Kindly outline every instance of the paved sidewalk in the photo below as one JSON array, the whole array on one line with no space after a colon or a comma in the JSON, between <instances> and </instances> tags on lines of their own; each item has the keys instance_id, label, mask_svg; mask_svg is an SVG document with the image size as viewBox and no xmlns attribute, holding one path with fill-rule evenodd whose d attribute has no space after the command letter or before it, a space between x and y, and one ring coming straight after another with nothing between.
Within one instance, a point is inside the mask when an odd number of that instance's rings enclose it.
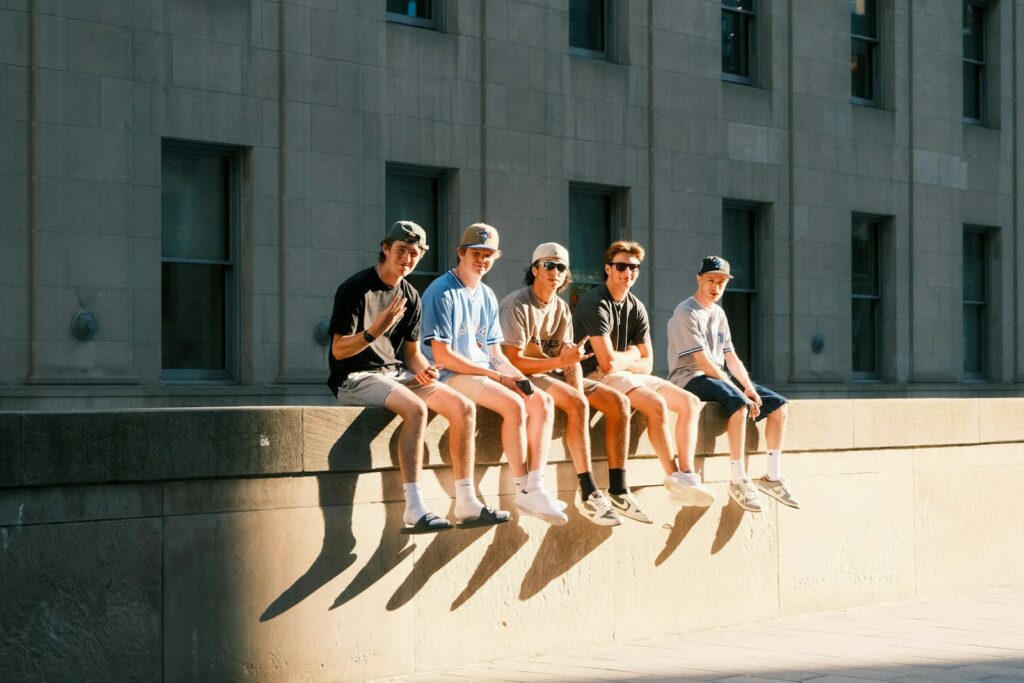
<instances>
[{"instance_id":1,"label":"paved sidewalk","mask_svg":"<svg viewBox=\"0 0 1024 683\"><path fill-rule=\"evenodd\" d=\"M455 683L505 681L564 683L583 681L709 681L724 682L813 681L817 683L862 683L866 681L981 681L1003 683L1024 681L1024 585L945 596L771 621L542 656L520 658L391 680Z\"/></svg>"}]
</instances>

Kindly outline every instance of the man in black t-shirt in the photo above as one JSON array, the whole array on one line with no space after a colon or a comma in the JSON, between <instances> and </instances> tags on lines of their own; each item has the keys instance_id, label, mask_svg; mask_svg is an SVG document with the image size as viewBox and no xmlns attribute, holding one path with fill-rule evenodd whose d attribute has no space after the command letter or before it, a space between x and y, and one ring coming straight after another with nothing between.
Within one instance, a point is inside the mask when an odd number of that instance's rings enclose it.
<instances>
[{"instance_id":1,"label":"man in black t-shirt","mask_svg":"<svg viewBox=\"0 0 1024 683\"><path fill-rule=\"evenodd\" d=\"M648 435L665 472L663 485L685 505L707 507L714 502L714 493L704 485L694 470L694 460L700 403L696 396L652 374L653 360L649 320L645 306L630 291L637 279L645 253L641 245L633 241L618 240L609 247L605 256L605 282L586 293L578 302L572 317L575 342L588 335L594 356L582 362L583 371L588 378L601 382L625 394L631 406L645 415L648 422ZM640 508L625 483L625 470L609 468L609 493L614 507L622 514L646 522L652 521ZM674 444L677 457L673 455L673 442L668 429L667 414L670 410L677 414Z\"/></svg>"},{"instance_id":2,"label":"man in black t-shirt","mask_svg":"<svg viewBox=\"0 0 1024 683\"><path fill-rule=\"evenodd\" d=\"M337 288L330 328L332 339L329 355L330 376L327 383L342 406L382 406L402 417L398 447L406 506L402 533L428 533L451 529L449 521L428 511L423 502L419 481L428 408L448 419L450 430L450 452L455 481L457 527L468 528L507 522L510 513L486 507L476 496L472 476L475 423L475 405L456 391L437 381L440 368L431 366L419 348L421 306L418 293L405 279L428 249L424 229L409 220L394 223L382 243L377 266L356 273Z\"/></svg>"}]
</instances>

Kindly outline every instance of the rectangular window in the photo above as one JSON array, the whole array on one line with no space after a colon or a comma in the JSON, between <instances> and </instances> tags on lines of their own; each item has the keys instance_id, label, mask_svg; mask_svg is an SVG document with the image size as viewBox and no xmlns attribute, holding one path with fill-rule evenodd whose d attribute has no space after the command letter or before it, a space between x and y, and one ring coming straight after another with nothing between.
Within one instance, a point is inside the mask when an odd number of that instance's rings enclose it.
<instances>
[{"instance_id":1,"label":"rectangular window","mask_svg":"<svg viewBox=\"0 0 1024 683\"><path fill-rule=\"evenodd\" d=\"M731 81L749 84L753 83L753 69L755 38L755 21L756 13L755 0L722 0L721 21L721 50L723 79Z\"/></svg>"},{"instance_id":2,"label":"rectangular window","mask_svg":"<svg viewBox=\"0 0 1024 683\"><path fill-rule=\"evenodd\" d=\"M984 112L983 104L985 95L986 61L985 4L976 0L963 0L963 118L967 123L982 123Z\"/></svg>"},{"instance_id":3,"label":"rectangular window","mask_svg":"<svg viewBox=\"0 0 1024 683\"><path fill-rule=\"evenodd\" d=\"M966 227L963 237L963 373L965 379L984 379L987 373L986 362L988 315L988 275L987 270L988 252L987 235L984 230L973 227Z\"/></svg>"},{"instance_id":4,"label":"rectangular window","mask_svg":"<svg viewBox=\"0 0 1024 683\"><path fill-rule=\"evenodd\" d=\"M569 290L569 304L573 309L579 297L594 286L605 282L604 254L611 242L618 238L620 231L619 215L620 191L610 188L578 184L571 184L569 192L569 248L573 283Z\"/></svg>"},{"instance_id":5,"label":"rectangular window","mask_svg":"<svg viewBox=\"0 0 1024 683\"><path fill-rule=\"evenodd\" d=\"M235 293L236 236L238 218L240 163L238 150L234 148L166 141L162 145L161 208L161 294L162 376L172 380L207 379L232 379L235 375L237 335Z\"/></svg>"},{"instance_id":6,"label":"rectangular window","mask_svg":"<svg viewBox=\"0 0 1024 683\"><path fill-rule=\"evenodd\" d=\"M852 224L852 370L854 379L877 379L881 377L882 331L881 307L882 275L881 270L880 225L876 219L854 217Z\"/></svg>"},{"instance_id":7,"label":"rectangular window","mask_svg":"<svg viewBox=\"0 0 1024 683\"><path fill-rule=\"evenodd\" d=\"M387 9L386 16L388 21L433 29L438 27L436 2L432 0L387 0Z\"/></svg>"},{"instance_id":8,"label":"rectangular window","mask_svg":"<svg viewBox=\"0 0 1024 683\"><path fill-rule=\"evenodd\" d=\"M871 105L875 104L879 41L878 17L875 0L850 0L851 20L851 35L852 45L850 66L851 70L851 98L854 103Z\"/></svg>"},{"instance_id":9,"label":"rectangular window","mask_svg":"<svg viewBox=\"0 0 1024 683\"><path fill-rule=\"evenodd\" d=\"M732 278L720 303L728 318L734 349L751 373L758 372L759 360L755 354L758 317L757 307L759 303L757 298L759 277L758 218L758 207L747 204L726 203L723 207L722 254L730 263Z\"/></svg>"},{"instance_id":10,"label":"rectangular window","mask_svg":"<svg viewBox=\"0 0 1024 683\"><path fill-rule=\"evenodd\" d=\"M571 53L590 57L607 58L608 9L606 0L569 0L569 44Z\"/></svg>"},{"instance_id":11,"label":"rectangular window","mask_svg":"<svg viewBox=\"0 0 1024 683\"><path fill-rule=\"evenodd\" d=\"M446 269L448 250L446 229L445 171L438 169L388 164L386 170L385 197L385 221L382 231L382 236L395 221L410 220L420 225L426 233L429 249L408 278L409 282L421 292L439 275Z\"/></svg>"}]
</instances>

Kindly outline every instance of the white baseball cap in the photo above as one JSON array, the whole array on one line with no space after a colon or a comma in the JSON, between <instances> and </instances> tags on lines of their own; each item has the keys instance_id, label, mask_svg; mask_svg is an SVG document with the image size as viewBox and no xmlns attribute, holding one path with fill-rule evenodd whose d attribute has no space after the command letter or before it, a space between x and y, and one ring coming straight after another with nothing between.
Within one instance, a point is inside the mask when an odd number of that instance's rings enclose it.
<instances>
[{"instance_id":1,"label":"white baseball cap","mask_svg":"<svg viewBox=\"0 0 1024 683\"><path fill-rule=\"evenodd\" d=\"M559 244L554 242L549 242L541 244L535 248L531 263L535 263L544 258L556 258L569 265L569 254L566 248Z\"/></svg>"}]
</instances>

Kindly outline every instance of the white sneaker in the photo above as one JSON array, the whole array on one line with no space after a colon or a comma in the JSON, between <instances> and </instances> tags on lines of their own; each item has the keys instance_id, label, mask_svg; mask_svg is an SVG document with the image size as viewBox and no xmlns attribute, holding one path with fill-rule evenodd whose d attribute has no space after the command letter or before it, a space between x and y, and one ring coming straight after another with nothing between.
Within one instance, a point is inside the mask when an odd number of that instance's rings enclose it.
<instances>
[{"instance_id":1,"label":"white sneaker","mask_svg":"<svg viewBox=\"0 0 1024 683\"><path fill-rule=\"evenodd\" d=\"M694 473L686 473L678 471L665 477L663 482L665 487L686 506L708 507L714 503L716 494L702 483L700 477Z\"/></svg>"},{"instance_id":2,"label":"white sneaker","mask_svg":"<svg viewBox=\"0 0 1024 683\"><path fill-rule=\"evenodd\" d=\"M767 475L756 480L756 484L761 491L782 503L790 507L798 509L801 507L800 503L791 493L785 483L784 479L775 480L769 479Z\"/></svg>"},{"instance_id":3,"label":"white sneaker","mask_svg":"<svg viewBox=\"0 0 1024 683\"><path fill-rule=\"evenodd\" d=\"M622 495L609 493L608 496L610 498L613 508L620 514L637 521L650 524L653 523L653 519L641 510L637 501L633 495L628 492Z\"/></svg>"},{"instance_id":4,"label":"white sneaker","mask_svg":"<svg viewBox=\"0 0 1024 683\"><path fill-rule=\"evenodd\" d=\"M520 512L524 514L535 516L555 526L566 524L569 520L566 514L557 507L545 490L540 489L529 492L521 490L516 494L515 503Z\"/></svg>"},{"instance_id":5,"label":"white sneaker","mask_svg":"<svg viewBox=\"0 0 1024 683\"><path fill-rule=\"evenodd\" d=\"M764 508L760 497L749 479L744 479L742 483L730 483L729 488L729 495L745 510L753 512L761 512Z\"/></svg>"},{"instance_id":6,"label":"white sneaker","mask_svg":"<svg viewBox=\"0 0 1024 683\"><path fill-rule=\"evenodd\" d=\"M597 490L590 495L587 500L583 501L581 505L581 513L588 519L594 523L601 526L617 526L622 523L620 518L613 508L610 499L599 490Z\"/></svg>"}]
</instances>

